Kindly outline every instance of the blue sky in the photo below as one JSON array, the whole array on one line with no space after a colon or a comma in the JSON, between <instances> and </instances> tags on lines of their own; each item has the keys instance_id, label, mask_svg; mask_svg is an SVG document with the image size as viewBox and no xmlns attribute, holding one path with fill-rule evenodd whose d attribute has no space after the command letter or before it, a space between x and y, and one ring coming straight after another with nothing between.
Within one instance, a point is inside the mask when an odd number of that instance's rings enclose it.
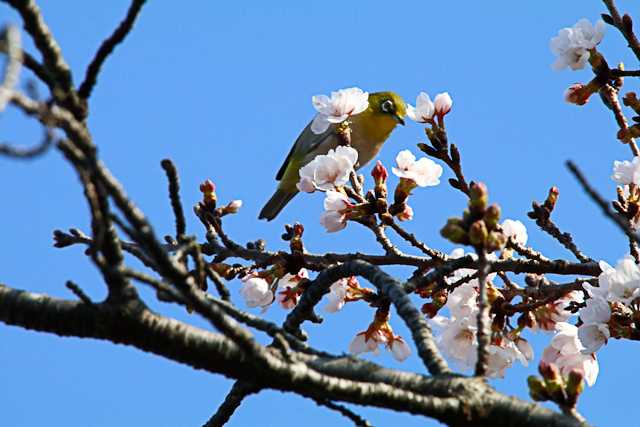
<instances>
[{"instance_id":1,"label":"blue sky","mask_svg":"<svg viewBox=\"0 0 640 427\"><path fill-rule=\"evenodd\" d=\"M101 156L153 222L159 234L170 234L173 222L160 160L170 156L179 168L187 208L199 199L198 184L207 177L215 180L221 200L243 199L242 212L226 221L227 231L240 242L264 238L272 250L285 247L279 239L283 224L301 220L306 226L305 241L308 250L380 252L373 237L355 223L339 234L326 234L318 224L322 200L319 194L298 196L273 223L258 222L257 213L275 188L273 177L298 133L313 116L310 96L354 84L368 91L393 90L412 103L419 91L451 93L455 105L446 122L451 140L460 146L466 177L487 183L492 199L502 206L505 217L523 220L529 229L530 243L551 257L572 257L525 218L532 200L543 200L550 185L558 185L561 193L555 218L560 227L573 233L577 244L592 257L614 263L627 251L626 241L586 198L563 166L566 159L576 160L600 191L613 198L615 184L609 179L613 160L630 159L629 150L615 140L616 124L597 98L582 108L563 103L562 93L569 84L589 80L590 72L552 72L549 38L584 16L594 21L604 9L599 0L516 2L354 1L198 2L150 2L144 9L135 30L106 63L92 97L89 123ZM0 325L0 391L4 424L18 427L42 424L90 426L131 425L184 426L200 425L215 411L232 382L130 348L91 340L65 339ZM105 295L104 286L80 248L53 249L51 231L76 226L88 231L88 213L75 174L55 151L33 162L17 163L0 158L3 239L1 283L71 299L63 283L72 278L97 301ZM125 15L127 1L104 2L40 2L45 17L61 45L78 83L99 43ZM640 376L627 367L634 361L634 343L613 341L599 353L601 374L595 386L586 391L578 407L595 425L622 424L636 399L633 386ZM268 391L248 399L229 426L349 425L339 416L294 395ZM446 185L447 170L442 185L417 191L411 201L417 217L407 227L430 245L449 251L454 248L437 233L448 217L461 213L465 199ZM336 315L328 316L322 327L308 326L313 343L335 352L345 351L354 333L367 327L373 312L355 303ZM26 144L36 143L40 129L14 110L0 116L0 138ZM526 376L532 374L549 335L532 336L537 360L530 368L513 367L496 388L526 398ZM399 150L414 148L425 137L420 126L411 124L393 133L379 157L388 167ZM609 28L601 49L612 64L623 60L629 69L637 67L620 35ZM361 409L374 425L424 426L424 419L377 410ZM158 311L205 326L203 322L172 306L156 304L146 289L142 294ZM414 355L401 366L384 353L375 361L409 370L423 370ZM17 16L2 3L0 22L20 22ZM629 0L619 4L640 20L640 6ZM280 321L285 313L276 306L266 316ZM189 216L189 233L202 234L195 219ZM394 329L408 336L400 321L392 316ZM402 278L410 273L402 269L389 269ZM237 282L230 285L238 302ZM625 89L638 89L629 80Z\"/></svg>"}]
</instances>

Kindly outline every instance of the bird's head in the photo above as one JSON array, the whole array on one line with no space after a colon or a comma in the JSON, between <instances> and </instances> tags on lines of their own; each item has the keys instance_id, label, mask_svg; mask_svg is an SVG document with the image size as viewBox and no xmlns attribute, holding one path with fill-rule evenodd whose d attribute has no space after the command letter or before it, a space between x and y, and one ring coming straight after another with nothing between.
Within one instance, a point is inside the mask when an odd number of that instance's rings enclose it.
<instances>
[{"instance_id":1,"label":"bird's head","mask_svg":"<svg viewBox=\"0 0 640 427\"><path fill-rule=\"evenodd\" d=\"M393 119L397 123L404 125L404 118L406 114L406 104L400 96L394 92L387 91L385 92L377 92L369 94L369 108L373 114L389 117Z\"/></svg>"}]
</instances>

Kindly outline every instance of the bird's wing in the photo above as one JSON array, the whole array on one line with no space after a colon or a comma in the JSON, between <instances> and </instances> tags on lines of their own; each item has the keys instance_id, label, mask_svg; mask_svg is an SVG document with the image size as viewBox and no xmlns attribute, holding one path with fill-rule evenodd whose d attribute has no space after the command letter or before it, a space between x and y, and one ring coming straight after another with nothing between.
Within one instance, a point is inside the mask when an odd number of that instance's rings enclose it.
<instances>
[{"instance_id":1,"label":"bird's wing","mask_svg":"<svg viewBox=\"0 0 640 427\"><path fill-rule=\"evenodd\" d=\"M323 133L319 134L315 134L311 129L311 121L304 129L298 137L276 175L276 180L281 180L284 175L287 168L291 161L293 156L304 158L307 155L315 150L325 141L331 136L335 134L335 129L337 125L333 124Z\"/></svg>"}]
</instances>

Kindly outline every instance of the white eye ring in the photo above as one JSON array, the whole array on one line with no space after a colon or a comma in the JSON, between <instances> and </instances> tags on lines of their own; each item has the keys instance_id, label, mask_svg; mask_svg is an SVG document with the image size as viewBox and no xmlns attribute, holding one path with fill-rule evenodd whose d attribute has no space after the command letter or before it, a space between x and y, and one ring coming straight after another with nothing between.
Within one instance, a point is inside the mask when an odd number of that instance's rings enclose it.
<instances>
[{"instance_id":1,"label":"white eye ring","mask_svg":"<svg viewBox=\"0 0 640 427\"><path fill-rule=\"evenodd\" d=\"M394 111L394 105L392 101L388 99L384 101L383 101L381 105L381 110L386 113L390 113Z\"/></svg>"}]
</instances>

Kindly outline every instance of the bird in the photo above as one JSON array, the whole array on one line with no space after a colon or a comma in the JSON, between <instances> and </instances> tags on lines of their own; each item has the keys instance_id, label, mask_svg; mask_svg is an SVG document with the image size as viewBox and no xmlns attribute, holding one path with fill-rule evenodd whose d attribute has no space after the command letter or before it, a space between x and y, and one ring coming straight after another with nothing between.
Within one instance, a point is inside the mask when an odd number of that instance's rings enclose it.
<instances>
[{"instance_id":1,"label":"bird","mask_svg":"<svg viewBox=\"0 0 640 427\"><path fill-rule=\"evenodd\" d=\"M351 146L358 151L358 161L356 169L364 166L378 154L384 143L398 124L404 125L407 108L406 104L400 96L393 91L369 93L369 105L365 111L350 118L351 138ZM320 134L315 134L311 129L311 121L300 134L276 175L276 180L280 182L275 192L259 213L259 219L273 220L279 213L299 191L296 186L299 181L299 170L314 159L317 155L327 154L330 149L334 149L341 144L341 137L336 132L339 124L332 124L327 130Z\"/></svg>"}]
</instances>

